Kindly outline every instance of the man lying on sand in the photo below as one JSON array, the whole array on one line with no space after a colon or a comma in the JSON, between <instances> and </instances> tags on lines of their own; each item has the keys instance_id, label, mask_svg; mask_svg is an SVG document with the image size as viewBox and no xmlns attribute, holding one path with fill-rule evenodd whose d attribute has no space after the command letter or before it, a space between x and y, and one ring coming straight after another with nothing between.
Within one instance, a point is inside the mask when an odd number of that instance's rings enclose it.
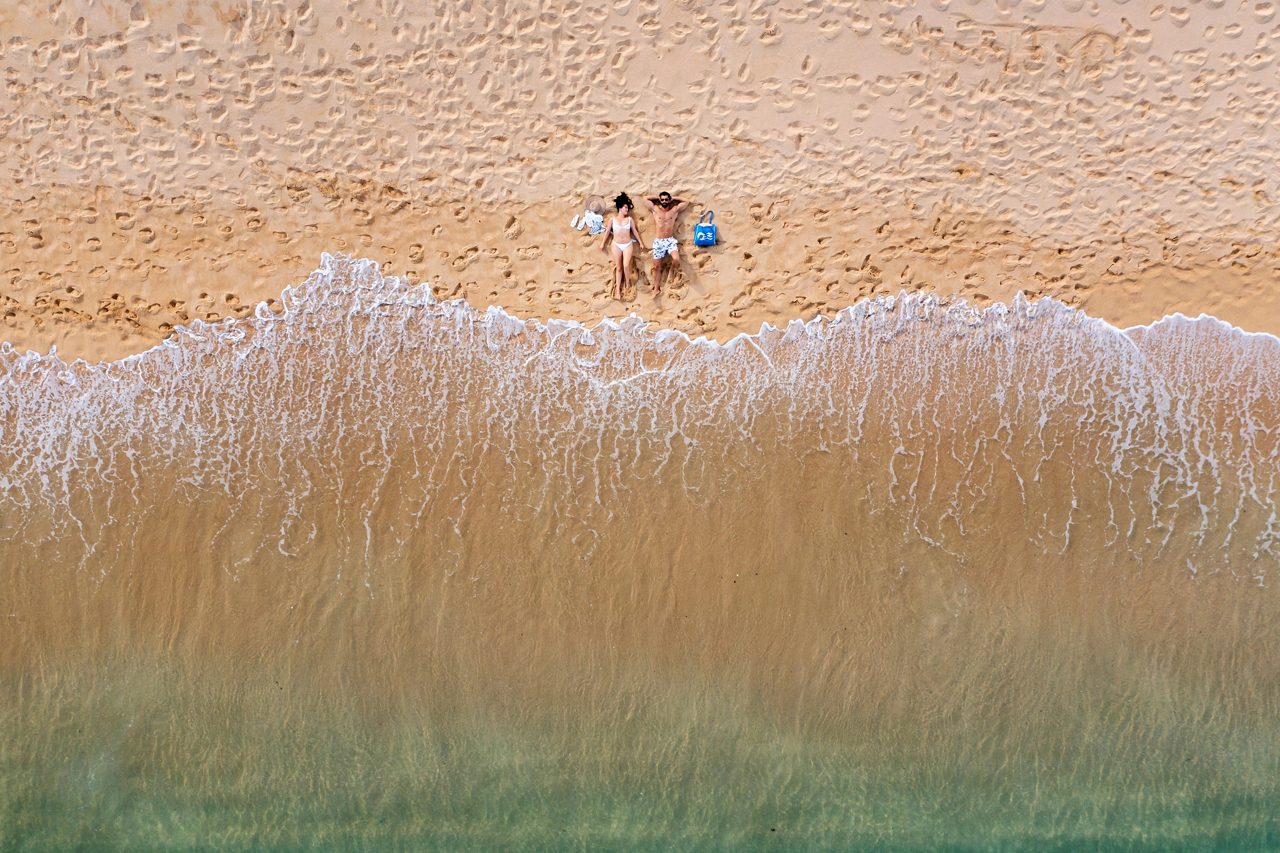
<instances>
[{"instance_id":1,"label":"man lying on sand","mask_svg":"<svg viewBox=\"0 0 1280 853\"><path fill-rule=\"evenodd\" d=\"M679 263L678 245L674 235L680 213L689 206L690 202L673 197L669 192L664 191L653 197L646 197L645 201L655 218L656 236L652 242L653 269L653 283L652 292L656 295L660 292L666 270L672 261Z\"/></svg>"}]
</instances>

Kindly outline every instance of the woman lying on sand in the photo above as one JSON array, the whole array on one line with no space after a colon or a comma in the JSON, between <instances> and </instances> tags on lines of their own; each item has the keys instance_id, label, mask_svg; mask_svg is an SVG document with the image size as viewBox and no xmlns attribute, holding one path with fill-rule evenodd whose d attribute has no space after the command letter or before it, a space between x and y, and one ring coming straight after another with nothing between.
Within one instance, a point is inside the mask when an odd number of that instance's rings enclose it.
<instances>
[{"instance_id":1,"label":"woman lying on sand","mask_svg":"<svg viewBox=\"0 0 1280 853\"><path fill-rule=\"evenodd\" d=\"M609 252L608 243L611 237L613 241L612 253L615 262L614 279L611 297L622 299L624 286L631 284L630 273L634 251L634 247L637 243L642 250L646 249L632 216L633 202L625 192L618 195L615 200L617 213L612 219L601 246L601 252Z\"/></svg>"}]
</instances>

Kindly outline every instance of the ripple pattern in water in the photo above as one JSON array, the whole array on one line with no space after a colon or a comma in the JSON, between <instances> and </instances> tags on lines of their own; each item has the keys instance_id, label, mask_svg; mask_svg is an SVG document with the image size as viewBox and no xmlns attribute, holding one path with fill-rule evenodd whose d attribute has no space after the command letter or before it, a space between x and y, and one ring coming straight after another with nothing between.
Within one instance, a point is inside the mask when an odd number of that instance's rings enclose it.
<instances>
[{"instance_id":1,"label":"ripple pattern in water","mask_svg":"<svg viewBox=\"0 0 1280 853\"><path fill-rule=\"evenodd\" d=\"M1265 846L1280 842L1273 810L1280 767L1276 570L1280 555L1280 342L1201 317L1122 331L1052 301L978 310L916 294L862 303L834 317L717 344L627 322L542 324L444 301L350 258L328 257L307 282L284 293L284 313L183 329L163 345L121 362L93 365L0 348L0 581L8 593L0 628L0 826L16 846L182 844L520 846L1070 846Z\"/></svg>"}]
</instances>

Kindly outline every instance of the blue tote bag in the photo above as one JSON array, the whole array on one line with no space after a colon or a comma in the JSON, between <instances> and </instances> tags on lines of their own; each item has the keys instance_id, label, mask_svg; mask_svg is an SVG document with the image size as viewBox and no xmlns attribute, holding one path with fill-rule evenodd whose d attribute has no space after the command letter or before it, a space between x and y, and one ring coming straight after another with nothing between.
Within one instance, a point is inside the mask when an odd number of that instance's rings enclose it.
<instances>
[{"instance_id":1,"label":"blue tote bag","mask_svg":"<svg viewBox=\"0 0 1280 853\"><path fill-rule=\"evenodd\" d=\"M694 245L701 247L709 247L717 244L717 228L714 222L714 210L705 212L694 227Z\"/></svg>"}]
</instances>

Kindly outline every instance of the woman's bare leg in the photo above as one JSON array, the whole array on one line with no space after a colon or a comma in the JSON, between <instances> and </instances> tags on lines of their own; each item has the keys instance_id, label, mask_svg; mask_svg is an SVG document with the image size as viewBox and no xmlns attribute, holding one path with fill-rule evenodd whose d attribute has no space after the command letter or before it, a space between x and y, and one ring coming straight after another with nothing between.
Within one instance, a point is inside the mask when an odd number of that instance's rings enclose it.
<instances>
[{"instance_id":1,"label":"woman's bare leg","mask_svg":"<svg viewBox=\"0 0 1280 853\"><path fill-rule=\"evenodd\" d=\"M611 296L620 300L622 297L623 287L623 283L625 279L624 262L624 251L615 247L612 251L614 260L613 281L613 285L611 291Z\"/></svg>"},{"instance_id":2,"label":"woman's bare leg","mask_svg":"<svg viewBox=\"0 0 1280 853\"><path fill-rule=\"evenodd\" d=\"M631 284L631 273L632 261L634 250L634 243L622 249L622 265L624 284L628 286Z\"/></svg>"}]
</instances>

